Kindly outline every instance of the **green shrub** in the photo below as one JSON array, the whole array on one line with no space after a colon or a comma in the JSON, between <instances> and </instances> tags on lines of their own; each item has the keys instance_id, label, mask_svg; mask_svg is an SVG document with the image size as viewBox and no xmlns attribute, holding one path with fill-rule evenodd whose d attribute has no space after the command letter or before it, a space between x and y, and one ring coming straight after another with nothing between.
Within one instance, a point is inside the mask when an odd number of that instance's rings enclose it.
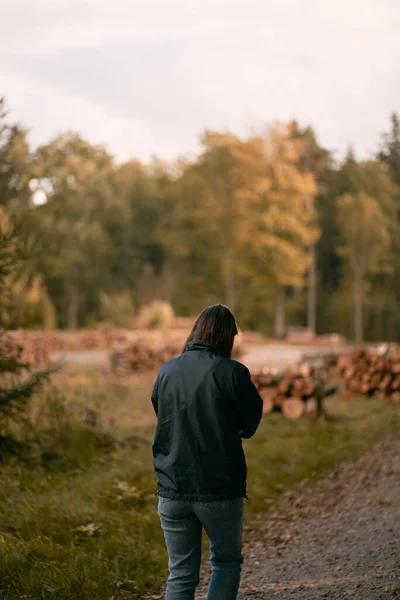
<instances>
[{"instance_id":1,"label":"green shrub","mask_svg":"<svg viewBox=\"0 0 400 600\"><path fill-rule=\"evenodd\" d=\"M135 309L133 299L131 294L128 290L123 292L111 294L101 291L99 295L101 319L106 323L110 323L117 327L127 328L132 327L135 313Z\"/></svg>"},{"instance_id":2,"label":"green shrub","mask_svg":"<svg viewBox=\"0 0 400 600\"><path fill-rule=\"evenodd\" d=\"M169 303L159 300L153 300L150 304L143 306L140 310L135 322L136 327L140 328L153 329L169 327L174 319L174 311L172 307Z\"/></svg>"}]
</instances>

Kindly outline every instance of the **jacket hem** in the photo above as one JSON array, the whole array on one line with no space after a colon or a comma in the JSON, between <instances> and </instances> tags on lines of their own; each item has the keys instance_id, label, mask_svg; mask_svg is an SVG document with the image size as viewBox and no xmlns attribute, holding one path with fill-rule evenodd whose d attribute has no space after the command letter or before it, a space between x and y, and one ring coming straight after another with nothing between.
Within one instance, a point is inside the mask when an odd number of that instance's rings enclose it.
<instances>
[{"instance_id":1,"label":"jacket hem","mask_svg":"<svg viewBox=\"0 0 400 600\"><path fill-rule=\"evenodd\" d=\"M183 493L178 491L164 488L158 488L156 495L165 498L173 500L198 501L206 501L231 500L242 497L247 499L247 495L246 490L238 492L224 493L215 494L206 492L187 492Z\"/></svg>"}]
</instances>

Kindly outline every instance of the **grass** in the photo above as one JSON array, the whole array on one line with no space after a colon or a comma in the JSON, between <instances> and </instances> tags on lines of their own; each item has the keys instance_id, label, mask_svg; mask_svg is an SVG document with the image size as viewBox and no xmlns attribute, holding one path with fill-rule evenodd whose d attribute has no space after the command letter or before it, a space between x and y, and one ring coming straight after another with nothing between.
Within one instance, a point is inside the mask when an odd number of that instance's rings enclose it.
<instances>
[{"instance_id":1,"label":"grass","mask_svg":"<svg viewBox=\"0 0 400 600\"><path fill-rule=\"evenodd\" d=\"M64 600L116 600L143 598L146 594L159 592L166 570L166 553L156 511L155 482L153 475L150 445L155 421L149 399L152 377L143 376L125 381L112 379L97 381L74 378L62 382L65 392L62 396L51 389L34 403L29 421L22 432L32 443L33 455L26 463L14 461L0 467L0 597L9 600L24 598ZM246 506L246 536L257 524L256 515L267 511L285 490L294 489L301 480L316 480L341 461L355 458L388 434L398 434L400 417L396 408L381 401L363 400L346 403L331 398L328 406L329 420L319 423L305 419L293 423L274 413L263 421L255 437L245 443L249 470L249 500ZM111 427L118 437L133 436L133 441L125 446L113 443L114 439L103 432ZM96 414L97 426L93 427L83 424L88 406Z\"/></svg>"}]
</instances>

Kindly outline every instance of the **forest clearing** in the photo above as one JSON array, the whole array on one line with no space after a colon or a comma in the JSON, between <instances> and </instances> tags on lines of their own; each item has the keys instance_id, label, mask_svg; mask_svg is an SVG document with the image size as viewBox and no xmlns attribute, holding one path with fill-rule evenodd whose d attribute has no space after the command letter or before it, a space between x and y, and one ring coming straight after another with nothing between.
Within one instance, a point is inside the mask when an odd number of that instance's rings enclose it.
<instances>
[{"instance_id":1,"label":"forest clearing","mask_svg":"<svg viewBox=\"0 0 400 600\"><path fill-rule=\"evenodd\" d=\"M153 371L120 377L98 365L66 363L41 393L33 397L25 418L13 433L29 447L25 456L9 460L1 466L0 519L0 591L3 598L12 600L23 597L92 600L158 597L166 574L166 556L163 538L156 511L155 481L152 469L151 446L155 422L150 396L155 375ZM268 519L285 499L296 495L342 463L355 460L388 436L399 436L400 414L398 405L376 398L344 400L333 395L325 400L326 417L318 420L305 416L298 420L285 419L279 411L266 414L254 440L245 443L249 469L249 499L246 506L245 538L249 548ZM283 355L293 357L294 347L281 345ZM262 344L259 350L264 361L269 351ZM257 345L248 350L254 355ZM273 354L280 353L276 345Z\"/></svg>"},{"instance_id":2,"label":"forest clearing","mask_svg":"<svg viewBox=\"0 0 400 600\"><path fill-rule=\"evenodd\" d=\"M400 480L400 99L396 73L398 7L395 2L342 3L235 1L160 2L103 1L18 3L6 0L0 11L5 30L0 57L0 117L0 600L159 600L185 587L192 599L202 561L198 599L204 598L210 569L205 529L211 541L213 600L224 591L234 600L240 580L243 505L245 562L239 600L395 600L400 598L399 558Z\"/></svg>"}]
</instances>

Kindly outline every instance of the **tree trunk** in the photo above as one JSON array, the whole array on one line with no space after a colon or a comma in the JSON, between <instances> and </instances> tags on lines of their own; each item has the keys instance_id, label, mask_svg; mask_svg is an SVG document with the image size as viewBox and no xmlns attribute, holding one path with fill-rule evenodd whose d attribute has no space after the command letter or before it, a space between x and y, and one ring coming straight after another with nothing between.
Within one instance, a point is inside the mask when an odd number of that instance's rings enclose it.
<instances>
[{"instance_id":1,"label":"tree trunk","mask_svg":"<svg viewBox=\"0 0 400 600\"><path fill-rule=\"evenodd\" d=\"M173 267L172 260L169 258L167 258L164 265L163 270L164 287L165 299L168 303L172 305L174 304L175 280L176 280L175 271Z\"/></svg>"},{"instance_id":2,"label":"tree trunk","mask_svg":"<svg viewBox=\"0 0 400 600\"><path fill-rule=\"evenodd\" d=\"M77 329L78 325L78 316L80 300L79 290L76 281L70 279L68 283L67 292L68 303L67 314L67 326L69 330Z\"/></svg>"},{"instance_id":3,"label":"tree trunk","mask_svg":"<svg viewBox=\"0 0 400 600\"><path fill-rule=\"evenodd\" d=\"M279 339L284 337L285 333L285 290L283 286L278 285L276 293L275 318L275 337Z\"/></svg>"},{"instance_id":4,"label":"tree trunk","mask_svg":"<svg viewBox=\"0 0 400 600\"><path fill-rule=\"evenodd\" d=\"M235 279L234 266L233 254L232 250L228 250L226 255L225 262L225 301L226 305L230 308L233 313L236 309Z\"/></svg>"},{"instance_id":5,"label":"tree trunk","mask_svg":"<svg viewBox=\"0 0 400 600\"><path fill-rule=\"evenodd\" d=\"M308 291L307 322L307 326L312 332L314 336L316 332L316 246L317 245L313 244L310 249L310 264L308 272Z\"/></svg>"},{"instance_id":6,"label":"tree trunk","mask_svg":"<svg viewBox=\"0 0 400 600\"><path fill-rule=\"evenodd\" d=\"M354 321L355 342L359 344L363 343L363 304L362 281L362 274L361 269L357 268L354 272L354 315L355 323Z\"/></svg>"}]
</instances>

